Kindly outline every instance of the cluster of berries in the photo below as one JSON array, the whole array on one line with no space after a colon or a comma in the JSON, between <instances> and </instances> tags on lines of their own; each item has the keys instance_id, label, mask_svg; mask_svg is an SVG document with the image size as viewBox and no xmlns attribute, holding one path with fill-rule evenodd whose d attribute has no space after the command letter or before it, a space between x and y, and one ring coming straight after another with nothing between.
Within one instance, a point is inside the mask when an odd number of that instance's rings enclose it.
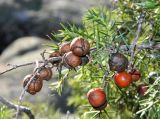
<instances>
[{"instance_id":1,"label":"cluster of berries","mask_svg":"<svg viewBox=\"0 0 160 119\"><path fill-rule=\"evenodd\" d=\"M132 71L127 72L126 70L128 67L128 60L123 54L119 53L113 53L110 58L109 61L109 65L111 70L113 71L117 71L115 75L114 76L114 80L117 86L121 88L125 88L129 86L133 81L138 81L140 79L141 75L139 71L135 69L130 70Z\"/></svg>"},{"instance_id":2,"label":"cluster of berries","mask_svg":"<svg viewBox=\"0 0 160 119\"><path fill-rule=\"evenodd\" d=\"M76 37L70 42L66 42L62 44L59 46L59 50L53 52L49 55L49 59L55 57L61 57L62 60L59 60L53 63L52 65L56 64L60 64L70 69L72 69L78 66L86 65L89 61L90 45L88 41L83 39L82 37ZM45 66L41 68L41 69L37 74L34 70L33 73L26 76L25 77L23 81L23 87L25 88L28 83L27 89L26 91L31 94L33 95L40 91L42 88L43 84L43 80L49 81L51 79L52 75L52 71L51 67L47 67ZM32 80L31 82L29 81ZM33 76L34 75L36 76ZM33 78L35 79L32 79Z\"/></svg>"},{"instance_id":3,"label":"cluster of berries","mask_svg":"<svg viewBox=\"0 0 160 119\"><path fill-rule=\"evenodd\" d=\"M42 88L43 84L43 80L48 81L52 78L52 69L49 67L43 67L38 74L36 74L33 78L33 76L35 72L34 70L32 74L30 74L26 75L23 81L23 87L25 88L28 83L29 83L29 84L26 91L31 94L33 95L40 91ZM31 79L34 78L33 80Z\"/></svg>"},{"instance_id":4,"label":"cluster of berries","mask_svg":"<svg viewBox=\"0 0 160 119\"><path fill-rule=\"evenodd\" d=\"M138 81L140 79L141 75L140 71L136 69L133 69L130 71L129 72L125 71L128 67L128 60L123 54L119 53L114 53L109 60L109 65L111 70L117 71L115 75L114 76L114 80L116 85L121 88L125 88L129 86L132 82ZM147 91L147 85L145 84L141 84L137 87L137 91L140 96L144 96L146 91Z\"/></svg>"},{"instance_id":5,"label":"cluster of berries","mask_svg":"<svg viewBox=\"0 0 160 119\"><path fill-rule=\"evenodd\" d=\"M108 62L109 64L110 70L115 71L117 71L116 72L114 76L114 80L116 85L121 88L125 88L129 86L133 81L137 81L139 80L141 76L140 71L139 71L135 69L130 70L132 71L127 72L126 70L128 67L128 60L123 54L119 53L113 53L110 58ZM94 109L99 110L104 110L107 105L106 93L105 92L102 88L94 88L90 90L89 90L87 94L87 97L89 102ZM138 86L137 91L140 94L138 95L144 96L147 89L146 85L142 84Z\"/></svg>"},{"instance_id":6,"label":"cluster of berries","mask_svg":"<svg viewBox=\"0 0 160 119\"><path fill-rule=\"evenodd\" d=\"M62 43L59 47L59 50L52 53L51 53L50 57L56 57L60 56L62 57L62 61L61 64L66 67L70 69L74 68L81 65L85 65L89 62L89 58L90 46L89 42L81 37L77 37L75 38L70 42L66 42Z\"/></svg>"}]
</instances>

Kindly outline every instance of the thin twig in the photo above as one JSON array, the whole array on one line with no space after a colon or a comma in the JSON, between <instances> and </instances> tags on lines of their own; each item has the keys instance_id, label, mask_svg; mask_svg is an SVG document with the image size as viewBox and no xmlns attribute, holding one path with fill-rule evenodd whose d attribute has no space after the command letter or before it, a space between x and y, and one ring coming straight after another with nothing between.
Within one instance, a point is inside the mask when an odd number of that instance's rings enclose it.
<instances>
[{"instance_id":1,"label":"thin twig","mask_svg":"<svg viewBox=\"0 0 160 119\"><path fill-rule=\"evenodd\" d=\"M20 106L22 102L22 100L24 96L26 91L31 83L35 78L35 77L40 70L40 68L38 67L37 66L36 71L31 78L23 90L19 98L18 103L17 111L16 115L16 119L18 119L18 118L20 111ZM43 63L42 67L44 65ZM37 70L38 68L39 70Z\"/></svg>"},{"instance_id":2,"label":"thin twig","mask_svg":"<svg viewBox=\"0 0 160 119\"><path fill-rule=\"evenodd\" d=\"M45 60L45 56L46 50L45 50L40 54L43 60L44 62Z\"/></svg>"},{"instance_id":3,"label":"thin twig","mask_svg":"<svg viewBox=\"0 0 160 119\"><path fill-rule=\"evenodd\" d=\"M0 75L4 74L18 68L30 65L33 65L37 63L35 62L28 62L30 63L26 63L17 65L12 65L14 66L2 72L0 72ZM47 60L47 61L53 64L55 62L61 60L61 57L54 57ZM44 61L38 61L38 63L44 63Z\"/></svg>"},{"instance_id":4,"label":"thin twig","mask_svg":"<svg viewBox=\"0 0 160 119\"><path fill-rule=\"evenodd\" d=\"M18 106L18 105L12 103L1 96L0 97L0 102L6 106L11 109L15 109L16 110ZM22 106L20 106L19 109L19 111L24 113L31 119L35 119L35 118L32 112L29 108Z\"/></svg>"},{"instance_id":5,"label":"thin twig","mask_svg":"<svg viewBox=\"0 0 160 119\"><path fill-rule=\"evenodd\" d=\"M136 46L140 33L142 29L142 24L144 20L144 14L143 12L140 16L138 23L138 28L137 29L135 38L133 40L132 45L131 43L132 46L130 50L131 54L130 65L129 63L130 68L131 68L134 57L134 54Z\"/></svg>"},{"instance_id":6,"label":"thin twig","mask_svg":"<svg viewBox=\"0 0 160 119\"><path fill-rule=\"evenodd\" d=\"M144 44L136 45L136 49L141 50L145 49L154 50L160 50L160 43L147 43L149 44ZM121 45L120 48L120 50L128 51L129 50L127 46L125 45ZM130 48L134 46L130 45L129 48L130 46Z\"/></svg>"},{"instance_id":7,"label":"thin twig","mask_svg":"<svg viewBox=\"0 0 160 119\"><path fill-rule=\"evenodd\" d=\"M53 41L56 46L60 46L53 40L55 39L52 39L49 35L45 35L52 41Z\"/></svg>"},{"instance_id":8,"label":"thin twig","mask_svg":"<svg viewBox=\"0 0 160 119\"><path fill-rule=\"evenodd\" d=\"M101 87L104 89L106 87L106 83L107 83L105 80L109 73L110 72L106 71L102 79L102 82Z\"/></svg>"},{"instance_id":9,"label":"thin twig","mask_svg":"<svg viewBox=\"0 0 160 119\"><path fill-rule=\"evenodd\" d=\"M4 74L8 72L18 68L21 67L32 65L37 64L34 62L28 62L30 63L26 63L17 65L12 65L12 67L0 73L0 75ZM39 63L43 63L43 61L39 61ZM11 65L10 63L9 65Z\"/></svg>"},{"instance_id":10,"label":"thin twig","mask_svg":"<svg viewBox=\"0 0 160 119\"><path fill-rule=\"evenodd\" d=\"M70 111L67 111L66 119L69 119Z\"/></svg>"},{"instance_id":11,"label":"thin twig","mask_svg":"<svg viewBox=\"0 0 160 119\"><path fill-rule=\"evenodd\" d=\"M136 44L136 49L141 50L145 49L152 50L160 50L160 43L156 42L150 42L152 43L148 43ZM119 50L124 51L126 51L130 52L131 50L132 47L133 49L133 45L120 45ZM107 52L114 52L116 51L111 50L116 48L113 48L113 45L112 48L112 49L111 48L107 49ZM93 52L97 50L96 48L89 49L91 50L89 51Z\"/></svg>"}]
</instances>

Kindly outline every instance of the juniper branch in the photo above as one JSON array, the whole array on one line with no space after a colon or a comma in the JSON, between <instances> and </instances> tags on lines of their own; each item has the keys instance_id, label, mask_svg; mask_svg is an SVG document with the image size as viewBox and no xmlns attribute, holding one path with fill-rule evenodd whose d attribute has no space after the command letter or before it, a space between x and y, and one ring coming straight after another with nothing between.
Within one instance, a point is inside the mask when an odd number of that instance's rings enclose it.
<instances>
[{"instance_id":1,"label":"juniper branch","mask_svg":"<svg viewBox=\"0 0 160 119\"><path fill-rule=\"evenodd\" d=\"M43 67L50 63L54 63L53 62L61 60L61 58L59 57L54 57L47 60L44 60L42 65L40 67L39 64L36 63L40 61L34 62L39 66L36 66L35 72L28 83L27 83L22 92L19 98L18 103L16 117L18 119L18 118L20 111L20 106L22 102L23 96L24 98L25 93L28 88L28 87L34 79L36 75L40 72Z\"/></svg>"},{"instance_id":2,"label":"juniper branch","mask_svg":"<svg viewBox=\"0 0 160 119\"><path fill-rule=\"evenodd\" d=\"M36 62L30 62L26 63L17 65L12 65L14 66L2 72L0 72L0 75L4 74L18 68L22 67L36 64ZM61 60L61 57L54 57L46 60L49 61L47 62L54 64L54 62ZM38 63L44 63L44 61L38 61Z\"/></svg>"},{"instance_id":3,"label":"juniper branch","mask_svg":"<svg viewBox=\"0 0 160 119\"><path fill-rule=\"evenodd\" d=\"M131 46L132 44L131 50L130 48L131 57L129 66L131 66L133 61L134 55L135 50L136 46L140 33L142 29L142 25L144 20L144 13L141 13L138 23L138 26L135 37L133 40Z\"/></svg>"},{"instance_id":4,"label":"juniper branch","mask_svg":"<svg viewBox=\"0 0 160 119\"><path fill-rule=\"evenodd\" d=\"M15 104L7 100L1 96L0 97L0 102L6 106L7 107L11 109L12 109L16 110L18 106L18 105ZM19 109L19 111L25 113L29 118L30 119L35 119L34 115L30 109L24 106L20 106Z\"/></svg>"}]
</instances>

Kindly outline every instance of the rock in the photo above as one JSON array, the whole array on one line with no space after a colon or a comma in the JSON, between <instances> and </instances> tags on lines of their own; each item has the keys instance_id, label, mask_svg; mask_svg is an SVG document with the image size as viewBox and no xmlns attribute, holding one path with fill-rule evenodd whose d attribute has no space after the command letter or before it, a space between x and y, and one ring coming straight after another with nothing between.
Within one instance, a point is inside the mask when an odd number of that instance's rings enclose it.
<instances>
[{"instance_id":1,"label":"rock","mask_svg":"<svg viewBox=\"0 0 160 119\"><path fill-rule=\"evenodd\" d=\"M1 27L0 34L1 43L0 46L0 54L4 49L4 48L16 39L20 37L32 35L36 36L45 37L46 34L50 34L50 32L55 32L60 29L60 22L65 23L73 23L79 25L81 24L81 18L84 13L89 7L93 6L104 5L109 5L108 1L104 0L98 1L100 0L47 0L1 0L0 3L0 29Z\"/></svg>"},{"instance_id":2,"label":"rock","mask_svg":"<svg viewBox=\"0 0 160 119\"><path fill-rule=\"evenodd\" d=\"M17 59L17 57L19 58L23 58L23 59L27 58L24 56L28 53L27 57L29 57L26 59L30 58L30 55L29 55L31 52L31 55L35 54L35 59L36 58L37 58L36 56L40 54L38 53L35 53L33 52L37 52L37 49L39 53L39 51L39 50L43 48L40 47L42 47L41 45L43 44L45 39L40 38L36 37L23 37L16 40L16 41L12 43L9 47L7 47L1 55L0 60L0 62L7 63L11 62L11 60L13 61L15 57L18 61L17 63L21 63L21 61L20 59ZM22 60L23 63L25 61L23 60Z\"/></svg>"},{"instance_id":3,"label":"rock","mask_svg":"<svg viewBox=\"0 0 160 119\"><path fill-rule=\"evenodd\" d=\"M105 0L100 0L102 1L98 0L59 0L55 1L51 0L46 0L45 4L44 4L43 8L48 11L53 11L52 13L54 17L59 19L63 22L66 22L64 21L70 22L76 24L81 24L81 18L83 14L87 11L89 7L101 5L108 5L109 3L109 2Z\"/></svg>"}]
</instances>

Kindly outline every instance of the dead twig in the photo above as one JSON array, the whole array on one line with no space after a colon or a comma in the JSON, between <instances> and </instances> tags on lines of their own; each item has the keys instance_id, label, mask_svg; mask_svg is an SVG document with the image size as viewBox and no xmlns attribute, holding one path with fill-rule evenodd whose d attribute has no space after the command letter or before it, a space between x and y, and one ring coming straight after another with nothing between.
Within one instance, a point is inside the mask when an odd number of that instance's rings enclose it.
<instances>
[{"instance_id":1,"label":"dead twig","mask_svg":"<svg viewBox=\"0 0 160 119\"><path fill-rule=\"evenodd\" d=\"M144 15L145 17L144 13L141 13L138 23L138 26L135 37L132 42L131 46L132 46L130 50L131 56L129 67L131 68L133 62L135 49L136 49L136 45L141 31L142 30L142 26L144 19Z\"/></svg>"},{"instance_id":2,"label":"dead twig","mask_svg":"<svg viewBox=\"0 0 160 119\"><path fill-rule=\"evenodd\" d=\"M0 97L0 102L6 106L7 107L11 109L15 109L15 111L18 107L19 106L7 100L1 96ZM29 118L30 119L35 119L34 115L30 109L26 107L22 106L20 106L19 108L20 114L22 112L26 114Z\"/></svg>"},{"instance_id":3,"label":"dead twig","mask_svg":"<svg viewBox=\"0 0 160 119\"><path fill-rule=\"evenodd\" d=\"M37 63L35 62L28 62L30 63L26 63L17 65L12 65L12 67L2 72L0 72L0 75L4 74L18 68L31 65L35 65ZM52 64L57 61L61 60L61 57L55 57L51 58L45 61L52 63ZM45 62L43 61L38 61L38 63L42 63L41 64ZM11 65L10 63L9 65Z\"/></svg>"},{"instance_id":4,"label":"dead twig","mask_svg":"<svg viewBox=\"0 0 160 119\"><path fill-rule=\"evenodd\" d=\"M101 87L104 89L106 87L107 83L107 81L105 80L109 74L109 73L110 72L106 71L102 79L102 82Z\"/></svg>"},{"instance_id":5,"label":"dead twig","mask_svg":"<svg viewBox=\"0 0 160 119\"><path fill-rule=\"evenodd\" d=\"M36 63L36 67L35 72L28 83L27 84L24 88L19 98L18 103L17 111L16 115L16 119L18 119L18 117L20 113L20 106L22 102L22 100L24 96L26 91L31 83L35 78L38 72L39 73L41 69L41 68L45 66L46 63L44 63L40 68L37 60Z\"/></svg>"},{"instance_id":6,"label":"dead twig","mask_svg":"<svg viewBox=\"0 0 160 119\"><path fill-rule=\"evenodd\" d=\"M136 45L136 49L141 50L145 49L154 50L160 50L160 43L147 43L149 44L144 44ZM120 48L120 50L128 51L129 50L127 46L125 45L121 45ZM134 46L130 45L129 48L130 46L130 48Z\"/></svg>"}]
</instances>

